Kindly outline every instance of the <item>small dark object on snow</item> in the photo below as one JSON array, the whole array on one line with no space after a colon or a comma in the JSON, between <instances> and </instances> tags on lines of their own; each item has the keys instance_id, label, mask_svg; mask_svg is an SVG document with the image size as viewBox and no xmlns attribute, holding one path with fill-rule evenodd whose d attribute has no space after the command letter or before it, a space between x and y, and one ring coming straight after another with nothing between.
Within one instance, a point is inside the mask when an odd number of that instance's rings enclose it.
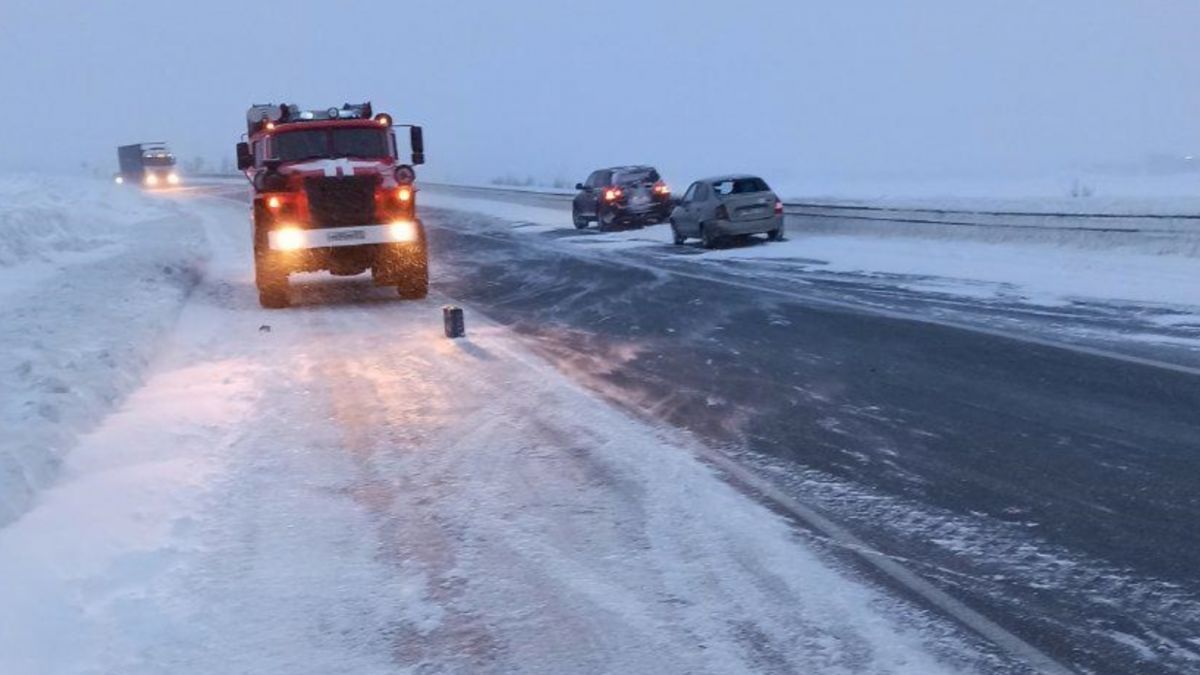
<instances>
[{"instance_id":1,"label":"small dark object on snow","mask_svg":"<svg viewBox=\"0 0 1200 675\"><path fill-rule=\"evenodd\" d=\"M263 324L265 325L260 325L259 330L259 332L271 332L271 326L269 325Z\"/></svg>"},{"instance_id":2,"label":"small dark object on snow","mask_svg":"<svg viewBox=\"0 0 1200 675\"><path fill-rule=\"evenodd\" d=\"M450 305L443 306L444 329L446 337L451 338L459 338L465 336L465 325L464 316L462 308Z\"/></svg>"}]
</instances>

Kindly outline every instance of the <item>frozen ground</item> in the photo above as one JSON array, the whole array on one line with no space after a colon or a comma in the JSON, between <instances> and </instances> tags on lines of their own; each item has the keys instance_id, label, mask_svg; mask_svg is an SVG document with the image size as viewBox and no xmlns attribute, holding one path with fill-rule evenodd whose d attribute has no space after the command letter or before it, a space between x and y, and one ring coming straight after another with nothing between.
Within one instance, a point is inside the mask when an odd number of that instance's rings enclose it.
<instances>
[{"instance_id":1,"label":"frozen ground","mask_svg":"<svg viewBox=\"0 0 1200 675\"><path fill-rule=\"evenodd\" d=\"M38 673L379 672L785 672L914 673L997 671L1006 668L949 625L836 569L776 515L725 484L695 456L689 438L639 422L583 391L521 347L507 331L468 311L471 339L452 343L439 337L441 299L406 304L359 281L306 280L297 289L298 306L283 313L259 310L253 293L244 206L181 196L145 200L89 189L65 208L75 213L132 199L134 215L110 222L104 244L131 255L92 275L90 265L48 253L26 256L30 263L60 265L5 315L2 354L19 353L34 374L54 365L53 378L27 376L17 398L36 408L88 387L86 420L32 413L15 419L27 444L4 452L23 460L48 437L64 466L20 518L0 530L0 672ZM162 257L165 251L192 251L213 253L191 295ZM72 445L63 429L88 430ZM141 230L161 227L162 241ZM119 337L106 355L92 354Z\"/></svg>"}]
</instances>

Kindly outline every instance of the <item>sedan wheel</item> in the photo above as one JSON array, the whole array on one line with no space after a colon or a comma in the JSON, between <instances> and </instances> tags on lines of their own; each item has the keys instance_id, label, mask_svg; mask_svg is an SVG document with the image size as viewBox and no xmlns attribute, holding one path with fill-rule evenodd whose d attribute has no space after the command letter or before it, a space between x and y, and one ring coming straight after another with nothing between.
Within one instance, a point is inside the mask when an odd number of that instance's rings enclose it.
<instances>
[{"instance_id":1,"label":"sedan wheel","mask_svg":"<svg viewBox=\"0 0 1200 675\"><path fill-rule=\"evenodd\" d=\"M719 238L711 225L706 224L702 226L702 244L705 249L715 249L719 241Z\"/></svg>"},{"instance_id":2,"label":"sedan wheel","mask_svg":"<svg viewBox=\"0 0 1200 675\"><path fill-rule=\"evenodd\" d=\"M777 229L771 231L767 233L767 237L769 241L776 242L783 240L784 230L782 225Z\"/></svg>"},{"instance_id":3,"label":"sedan wheel","mask_svg":"<svg viewBox=\"0 0 1200 675\"><path fill-rule=\"evenodd\" d=\"M685 244L687 238L679 232L678 228L674 220L670 220L670 226L672 231L673 239L675 245L681 245Z\"/></svg>"}]
</instances>

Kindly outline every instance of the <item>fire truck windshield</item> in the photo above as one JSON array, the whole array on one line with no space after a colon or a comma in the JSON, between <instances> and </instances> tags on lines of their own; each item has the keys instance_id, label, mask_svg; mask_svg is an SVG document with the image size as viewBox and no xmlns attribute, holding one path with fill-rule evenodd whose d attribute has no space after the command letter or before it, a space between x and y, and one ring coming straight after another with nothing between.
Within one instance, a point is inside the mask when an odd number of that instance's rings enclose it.
<instances>
[{"instance_id":1,"label":"fire truck windshield","mask_svg":"<svg viewBox=\"0 0 1200 675\"><path fill-rule=\"evenodd\" d=\"M390 146L387 132L382 130L359 128L345 128L341 129L314 129L289 131L276 134L271 139L274 158L284 161L295 161L307 159L348 157L375 158L391 157Z\"/></svg>"}]
</instances>

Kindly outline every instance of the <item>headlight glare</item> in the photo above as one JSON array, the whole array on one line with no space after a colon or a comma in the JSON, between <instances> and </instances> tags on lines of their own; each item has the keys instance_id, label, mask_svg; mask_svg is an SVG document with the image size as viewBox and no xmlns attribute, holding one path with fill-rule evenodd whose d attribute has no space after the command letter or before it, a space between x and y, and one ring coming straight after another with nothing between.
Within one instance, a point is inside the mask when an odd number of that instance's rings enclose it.
<instances>
[{"instance_id":1,"label":"headlight glare","mask_svg":"<svg viewBox=\"0 0 1200 675\"><path fill-rule=\"evenodd\" d=\"M393 222L389 226L389 233L392 240L396 242L401 242L405 243L417 241L419 234L415 222L402 220Z\"/></svg>"}]
</instances>

